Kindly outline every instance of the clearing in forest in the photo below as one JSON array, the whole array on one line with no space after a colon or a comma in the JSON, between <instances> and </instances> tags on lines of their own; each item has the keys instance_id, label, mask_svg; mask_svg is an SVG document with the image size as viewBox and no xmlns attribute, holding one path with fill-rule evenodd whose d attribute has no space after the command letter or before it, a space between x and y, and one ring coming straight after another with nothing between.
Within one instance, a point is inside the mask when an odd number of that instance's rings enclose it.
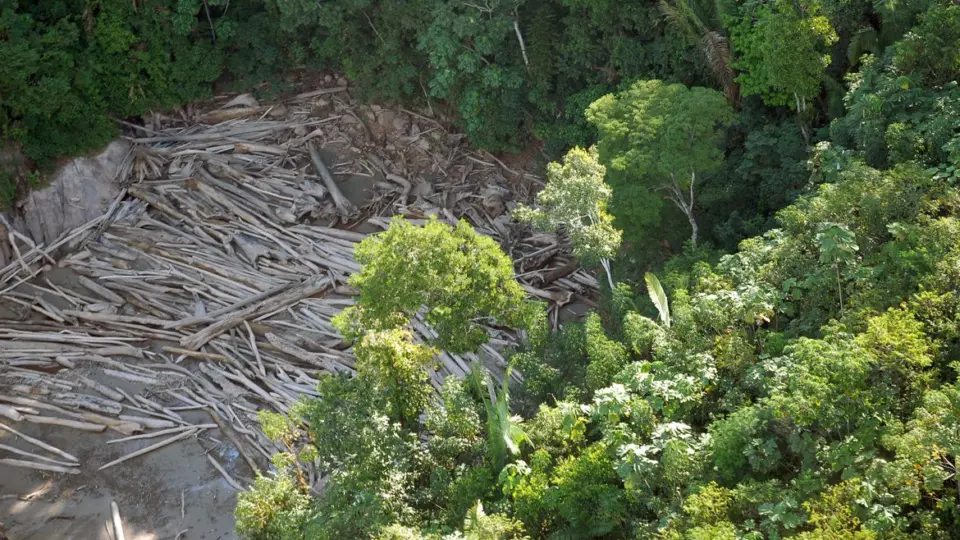
<instances>
[{"instance_id":1,"label":"clearing in forest","mask_svg":"<svg viewBox=\"0 0 960 540\"><path fill-rule=\"evenodd\" d=\"M247 486L257 471L266 471L276 446L259 429L255 413L262 409L285 413L302 396L315 396L316 379L323 373L353 372L354 357L329 319L354 302L347 278L359 268L352 255L356 242L389 226L391 216L400 215L415 223L433 217L450 222L465 218L477 231L496 239L513 258L518 279L530 295L548 302L554 326L573 307L596 304L597 279L580 268L561 239L513 223L509 211L515 201L529 200L541 180L463 145L463 136L447 132L442 123L415 112L357 105L344 87L326 87L271 105L261 105L247 95L224 98L168 116L156 116L134 136L120 176L121 192L106 214L44 246L17 237L18 254L0 276L0 423L40 442L0 430L0 525L13 538L110 538L110 502L117 501L128 538L233 538L232 509L237 488ZM480 360L495 373L504 372L503 351L518 340L508 329L490 328L492 339L481 351ZM444 353L431 377L436 386L448 375L464 376L474 358ZM322 471L312 469L310 482L320 490ZM420 338L430 337L432 329L417 324ZM55 446L63 455L37 445Z\"/></svg>"}]
</instances>

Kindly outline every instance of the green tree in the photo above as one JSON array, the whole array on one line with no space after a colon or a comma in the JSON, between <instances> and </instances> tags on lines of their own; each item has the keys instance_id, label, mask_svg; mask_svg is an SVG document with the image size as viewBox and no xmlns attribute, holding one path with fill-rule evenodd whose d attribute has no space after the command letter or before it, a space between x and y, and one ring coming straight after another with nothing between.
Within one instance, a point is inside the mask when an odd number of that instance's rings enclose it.
<instances>
[{"instance_id":1,"label":"green tree","mask_svg":"<svg viewBox=\"0 0 960 540\"><path fill-rule=\"evenodd\" d=\"M768 105L790 105L800 112L805 110L807 101L819 94L825 69L831 62L829 48L838 38L823 10L820 0L749 0L742 3L738 15L726 17L731 39L738 56L734 66L743 71L736 77L744 96L760 95Z\"/></svg>"},{"instance_id":2,"label":"green tree","mask_svg":"<svg viewBox=\"0 0 960 540\"><path fill-rule=\"evenodd\" d=\"M495 322L517 328L528 328L538 307L526 301L524 291L514 278L512 263L493 240L477 233L463 220L454 227L432 218L422 228L396 217L387 231L364 240L356 247L356 259L361 265L361 271L351 277L350 283L360 291L357 305L339 314L336 322L345 334L358 338L365 332L398 328L407 324L420 313L438 334L436 341L441 348L455 352L472 351L488 340L488 335L482 323Z\"/></svg>"},{"instance_id":3,"label":"green tree","mask_svg":"<svg viewBox=\"0 0 960 540\"><path fill-rule=\"evenodd\" d=\"M362 336L353 349L357 359L357 375L368 381L377 392L382 395L388 404L388 409L391 419L399 421L406 425L412 425L424 410L433 391L426 370L435 360L436 350L414 342L412 333L406 329L393 329L376 332L368 332Z\"/></svg>"},{"instance_id":4,"label":"green tree","mask_svg":"<svg viewBox=\"0 0 960 540\"><path fill-rule=\"evenodd\" d=\"M838 293L840 301L840 310L842 315L844 309L843 300L841 274L841 266L849 264L856 260L856 253L859 249L856 240L855 234L842 225L831 223L822 225L816 237L820 251L820 262L832 265L836 273Z\"/></svg>"},{"instance_id":5,"label":"green tree","mask_svg":"<svg viewBox=\"0 0 960 540\"><path fill-rule=\"evenodd\" d=\"M666 84L658 80L637 82L620 94L610 94L593 103L587 110L587 117L600 131L598 145L600 158L613 173L610 178L616 195L618 188L629 187L614 200L614 212L618 219L634 226L634 232L657 221L659 214L659 193L674 204L688 220L691 227L691 243L696 246L698 239L698 227L695 215L697 181L703 182L723 161L722 145L725 127L733 121L733 112L722 93L701 87L688 88L681 84ZM640 201L626 202L629 196L641 197Z\"/></svg>"},{"instance_id":6,"label":"green tree","mask_svg":"<svg viewBox=\"0 0 960 540\"><path fill-rule=\"evenodd\" d=\"M530 208L520 204L514 212L515 217L521 221L529 222L541 230L553 230L562 225L572 240L575 255L582 259L599 261L604 269L611 290L615 287L610 268L610 259L616 256L621 240L621 232L612 226L613 218L605 211L613 193L603 180L607 169L598 162L597 150L592 146L588 151L576 146L564 156L563 163L552 162L547 165L547 186L538 193L536 201L539 208Z\"/></svg>"}]
</instances>

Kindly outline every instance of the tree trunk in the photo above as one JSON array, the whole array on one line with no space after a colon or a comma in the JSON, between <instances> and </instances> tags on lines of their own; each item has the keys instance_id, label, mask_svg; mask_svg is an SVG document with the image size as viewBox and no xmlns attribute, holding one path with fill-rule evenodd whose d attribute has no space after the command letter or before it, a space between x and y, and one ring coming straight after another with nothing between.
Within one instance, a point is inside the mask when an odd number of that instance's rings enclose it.
<instances>
[{"instance_id":1,"label":"tree trunk","mask_svg":"<svg viewBox=\"0 0 960 540\"><path fill-rule=\"evenodd\" d=\"M610 260L606 258L601 258L601 264L605 272L611 292L615 289L614 280L613 282L610 264Z\"/></svg>"},{"instance_id":2,"label":"tree trunk","mask_svg":"<svg viewBox=\"0 0 960 540\"><path fill-rule=\"evenodd\" d=\"M675 175L671 174L672 183L661 187L660 189L665 189L668 194L667 198L674 203L677 208L680 209L687 218L691 226L691 240L693 247L697 247L698 237L698 226L694 215L695 197L696 193L695 191L696 173L691 171L691 180L686 195L678 182Z\"/></svg>"},{"instance_id":3,"label":"tree trunk","mask_svg":"<svg viewBox=\"0 0 960 540\"><path fill-rule=\"evenodd\" d=\"M696 248L698 241L698 225L695 218L692 208L690 208L686 213L688 220L691 226L692 233L691 234L691 242L693 247Z\"/></svg>"}]
</instances>

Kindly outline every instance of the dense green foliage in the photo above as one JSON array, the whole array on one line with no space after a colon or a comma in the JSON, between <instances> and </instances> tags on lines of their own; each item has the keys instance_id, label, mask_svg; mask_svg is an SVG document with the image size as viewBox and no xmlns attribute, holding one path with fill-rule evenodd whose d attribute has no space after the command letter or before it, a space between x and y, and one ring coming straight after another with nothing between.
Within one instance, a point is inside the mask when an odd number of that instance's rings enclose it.
<instances>
[{"instance_id":1,"label":"dense green foliage","mask_svg":"<svg viewBox=\"0 0 960 540\"><path fill-rule=\"evenodd\" d=\"M586 110L588 120L598 128L600 159L609 165L616 195L614 213L630 236L645 236L649 229L659 224L661 199L669 199L687 218L692 228L691 241L696 248L699 228L695 218L697 183L715 171L724 160L720 146L724 129L733 121L733 111L721 93L705 88L688 88L681 84L666 85L657 80L637 82L621 94L603 96Z\"/></svg>"},{"instance_id":2,"label":"dense green foliage","mask_svg":"<svg viewBox=\"0 0 960 540\"><path fill-rule=\"evenodd\" d=\"M423 83L431 94L458 103L465 125L506 145L517 135L522 111L536 111L546 79L585 114L561 113L553 135L599 151L575 148L547 169L547 182L534 207L519 206L515 216L543 229L564 228L584 263L602 262L612 275L602 310L553 331L515 295L507 260L462 223L457 229L431 221L421 230L403 222L361 248L360 301L348 334L355 339L359 376L325 379L318 399L304 404L296 452L318 460L331 477L323 493L306 504L290 462L242 496L237 510L241 531L254 538L372 537L384 539L641 538L672 540L799 538L807 540L942 539L960 537L960 180L960 93L960 7L947 2L716 2L663 1L663 25L646 5L567 0L559 6L493 3L445 5L428 37L403 49L409 74L443 73ZM527 340L509 359L524 381L498 388L478 364L466 382L451 378L434 398L425 372L437 352L412 343L405 328L416 311L425 315L441 334L434 347L475 352L486 337L475 322L494 320L523 327ZM530 72L551 77L530 83L512 33L516 14L526 35ZM680 242L690 234L685 222L703 224L702 244L664 253L662 241ZM615 62L625 84L589 79L584 66L606 70ZM552 50L536 37L553 21L563 41ZM588 42L611 47L613 35L628 36L610 56L592 54ZM581 25L563 26L572 12L582 14ZM562 61L543 72L549 54Z\"/></svg>"},{"instance_id":3,"label":"dense green foliage","mask_svg":"<svg viewBox=\"0 0 960 540\"><path fill-rule=\"evenodd\" d=\"M100 144L113 134L111 116L131 117L209 94L213 80L273 93L284 89L280 73L341 68L370 100L423 102L450 114L475 143L492 150L515 150L537 136L552 160L536 206L519 208L515 215L542 229L563 229L586 265L599 262L607 272L600 311L551 331L539 305L528 303L500 246L465 225L429 220L422 227L400 220L359 247L358 302L336 321L357 356L357 376L326 376L317 388L322 397L302 403L290 418L262 412L263 431L286 450L237 502L237 530L251 538L505 539L510 538L807 539L943 539L960 537L960 86L960 6L946 1L789 0L621 2L602 0L505 1L397 0L56 0L6 3L0 10L0 129L37 164ZM467 381L449 377L436 392L433 368L451 353L486 353L489 326L519 330L523 346L507 353L522 382L498 384L478 361ZM306 462L320 466L326 477L321 492L311 492L303 471ZM434 338L418 344L413 335L433 331Z\"/></svg>"},{"instance_id":4,"label":"dense green foliage","mask_svg":"<svg viewBox=\"0 0 960 540\"><path fill-rule=\"evenodd\" d=\"M511 261L493 240L477 233L463 221L453 227L432 218L421 228L397 217L387 232L362 241L356 251L356 260L362 264L361 272L352 277L351 284L360 290L359 304L339 314L336 321L346 336L361 338L364 333L402 327L419 315L437 332L436 343L447 350L462 352L475 349L489 338L479 322L495 322L516 328L530 326L532 309L524 300L524 292L514 279Z\"/></svg>"}]
</instances>

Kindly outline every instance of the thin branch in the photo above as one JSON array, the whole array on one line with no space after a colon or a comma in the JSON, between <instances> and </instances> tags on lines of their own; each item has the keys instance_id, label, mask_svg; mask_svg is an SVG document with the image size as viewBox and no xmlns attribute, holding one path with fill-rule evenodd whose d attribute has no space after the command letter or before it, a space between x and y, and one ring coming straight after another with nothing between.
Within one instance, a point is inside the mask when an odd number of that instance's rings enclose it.
<instances>
[{"instance_id":1,"label":"thin branch","mask_svg":"<svg viewBox=\"0 0 960 540\"><path fill-rule=\"evenodd\" d=\"M205 11L206 17L210 26L212 37L213 43L216 44L217 42L217 38L216 33L210 12L209 7L207 0L203 0L203 4Z\"/></svg>"},{"instance_id":2,"label":"thin branch","mask_svg":"<svg viewBox=\"0 0 960 540\"><path fill-rule=\"evenodd\" d=\"M514 19L513 23L515 31L520 47L525 66L529 67L529 64L524 41L519 25L518 20Z\"/></svg>"}]
</instances>

